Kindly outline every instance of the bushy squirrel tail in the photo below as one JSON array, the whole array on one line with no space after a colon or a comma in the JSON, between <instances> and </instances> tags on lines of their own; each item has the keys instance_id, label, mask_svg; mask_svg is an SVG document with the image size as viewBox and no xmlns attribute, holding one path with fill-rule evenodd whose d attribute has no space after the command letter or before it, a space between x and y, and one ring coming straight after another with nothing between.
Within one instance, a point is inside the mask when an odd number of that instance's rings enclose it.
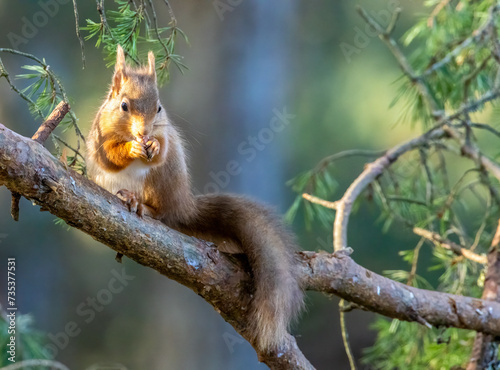
<instances>
[{"instance_id":1,"label":"bushy squirrel tail","mask_svg":"<svg viewBox=\"0 0 500 370\"><path fill-rule=\"evenodd\" d=\"M295 319L303 307L303 293L299 286L296 271L294 253L297 249L293 238L278 217L262 205L238 196L222 194L198 195L195 202L197 210L197 225L192 225L200 236L210 240L227 238L239 245L248 258L252 270L255 292L250 306L248 332L260 350L267 350L278 349L286 337L290 323ZM203 230L208 234L203 236Z\"/></svg>"}]
</instances>

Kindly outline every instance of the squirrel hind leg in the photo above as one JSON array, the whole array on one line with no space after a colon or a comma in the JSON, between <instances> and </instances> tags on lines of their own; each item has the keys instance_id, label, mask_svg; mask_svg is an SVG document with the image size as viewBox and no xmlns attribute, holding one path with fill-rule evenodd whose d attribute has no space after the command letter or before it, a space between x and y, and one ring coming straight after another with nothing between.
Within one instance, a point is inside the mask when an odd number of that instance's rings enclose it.
<instances>
[{"instance_id":1,"label":"squirrel hind leg","mask_svg":"<svg viewBox=\"0 0 500 370\"><path fill-rule=\"evenodd\" d=\"M155 213L153 209L149 206L145 204L140 201L138 196L133 192L126 189L120 189L116 194L121 201L128 207L129 211L133 213L137 213L138 216L143 217L144 215L155 218Z\"/></svg>"},{"instance_id":2,"label":"squirrel hind leg","mask_svg":"<svg viewBox=\"0 0 500 370\"><path fill-rule=\"evenodd\" d=\"M138 198L135 193L126 189L120 189L116 194L121 201L128 207L129 211L133 213L138 213L140 217L142 214L142 206Z\"/></svg>"}]
</instances>

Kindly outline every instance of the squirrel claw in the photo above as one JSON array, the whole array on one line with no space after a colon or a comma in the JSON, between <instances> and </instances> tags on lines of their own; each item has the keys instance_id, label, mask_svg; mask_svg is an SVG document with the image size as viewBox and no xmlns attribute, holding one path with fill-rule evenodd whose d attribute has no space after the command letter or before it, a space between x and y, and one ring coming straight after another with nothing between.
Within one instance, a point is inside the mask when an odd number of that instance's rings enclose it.
<instances>
[{"instance_id":1,"label":"squirrel claw","mask_svg":"<svg viewBox=\"0 0 500 370\"><path fill-rule=\"evenodd\" d=\"M117 193L118 198L121 199L128 208L130 212L135 213L136 213L141 217L142 217L144 208L142 204L143 203L140 203L136 195L132 192L125 189L120 189Z\"/></svg>"},{"instance_id":2,"label":"squirrel claw","mask_svg":"<svg viewBox=\"0 0 500 370\"><path fill-rule=\"evenodd\" d=\"M149 138L144 147L146 151L148 161L151 161L155 156L159 154L160 150L160 145L157 139L155 138Z\"/></svg>"},{"instance_id":3,"label":"squirrel claw","mask_svg":"<svg viewBox=\"0 0 500 370\"><path fill-rule=\"evenodd\" d=\"M147 159L148 157L148 153L146 149L142 143L135 141L135 140L131 142L131 145L130 154L132 158L142 158Z\"/></svg>"}]
</instances>

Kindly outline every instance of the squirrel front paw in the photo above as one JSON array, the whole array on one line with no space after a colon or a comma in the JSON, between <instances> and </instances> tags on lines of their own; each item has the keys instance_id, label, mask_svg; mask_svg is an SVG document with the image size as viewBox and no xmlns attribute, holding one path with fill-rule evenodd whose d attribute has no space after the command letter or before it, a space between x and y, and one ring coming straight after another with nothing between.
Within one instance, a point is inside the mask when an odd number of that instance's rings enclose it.
<instances>
[{"instance_id":1,"label":"squirrel front paw","mask_svg":"<svg viewBox=\"0 0 500 370\"><path fill-rule=\"evenodd\" d=\"M128 208L130 212L135 213L136 213L141 217L142 217L144 208L143 204L139 201L137 195L136 197L135 193L125 189L120 189L117 193L118 198L121 199Z\"/></svg>"},{"instance_id":2,"label":"squirrel front paw","mask_svg":"<svg viewBox=\"0 0 500 370\"><path fill-rule=\"evenodd\" d=\"M146 149L142 142L134 140L130 141L131 145L130 149L129 154L131 158L139 158L148 159L148 154Z\"/></svg>"},{"instance_id":3,"label":"squirrel front paw","mask_svg":"<svg viewBox=\"0 0 500 370\"><path fill-rule=\"evenodd\" d=\"M155 156L159 154L160 150L160 144L159 142L156 138L152 137L151 138L147 138L145 143L144 145L145 151L146 149L147 158L150 162Z\"/></svg>"}]
</instances>

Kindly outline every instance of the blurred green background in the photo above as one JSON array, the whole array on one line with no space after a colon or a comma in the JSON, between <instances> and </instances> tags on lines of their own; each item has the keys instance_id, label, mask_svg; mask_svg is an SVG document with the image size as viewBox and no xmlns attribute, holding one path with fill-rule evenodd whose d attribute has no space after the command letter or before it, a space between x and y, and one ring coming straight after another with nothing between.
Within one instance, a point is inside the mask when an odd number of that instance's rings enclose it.
<instances>
[{"instance_id":1,"label":"blurred green background","mask_svg":"<svg viewBox=\"0 0 500 370\"><path fill-rule=\"evenodd\" d=\"M291 204L295 195L285 184L287 180L310 168L327 155L351 148L384 149L417 134L407 125L395 125L403 105L388 109L396 93L394 82L400 75L397 65L378 38L367 35L365 25L356 12L354 2L317 0L313 2L226 1L171 1L179 26L189 37L190 45L179 40L177 50L189 68L183 75L173 68L170 83L161 89L161 98L168 112L187 140L194 188L245 194L274 206L283 214ZM129 369L254 369L267 367L258 363L256 354L210 306L188 289L126 259L122 265L115 263L113 251L78 231L55 225L53 217L22 199L20 221L16 223L10 217L10 192L0 187L0 272L6 271L7 257L16 257L18 306L21 312L33 314L36 328L59 340L68 322L75 322L81 332L56 351L56 359L75 369L86 369L105 364L120 364ZM83 70L71 2L60 0L58 8L48 22L15 48L44 58L61 79L72 99L72 107L85 134L107 91L112 71L106 68L101 51L94 48L93 41L86 42L87 67ZM308 292L308 309L294 329L300 347L315 367L343 369L348 367L340 335L337 298ZM354 250L353 258L360 264L376 272L406 267L396 253L400 250L412 248L417 239L408 231L395 224L388 234L382 234L376 207L367 201L352 218L349 230L349 244ZM0 47L11 47L12 33L22 36L25 20L32 21L43 8L38 1L19 0L15 2L0 1ZM0 123L26 136L32 136L40 123L31 117L24 101L11 90L4 80L0 80ZM388 13L396 4L404 8L395 33L400 35L409 28L423 11L421 5L412 1L358 1L386 25ZM374 314L355 311L347 315L347 326L356 359L374 342L375 333L368 328ZM292 226L304 250L332 250L331 228L314 227L307 231L300 216ZM89 300L103 295L115 273L122 273L135 277L92 316L82 314L82 307L89 307ZM363 159L348 159L336 165L337 199L363 168ZM276 109L295 115L284 130L269 137L264 135ZM230 161L238 161L243 171L222 185L214 180ZM80 25L88 18L98 20L95 1L79 1ZM29 61L16 56L1 55L11 75L25 73L20 67ZM162 1L157 1L160 22L164 27L170 19ZM0 303L5 305L6 285L2 277L0 287ZM252 151L252 137L261 141ZM21 88L26 81L16 80Z\"/></svg>"}]
</instances>

